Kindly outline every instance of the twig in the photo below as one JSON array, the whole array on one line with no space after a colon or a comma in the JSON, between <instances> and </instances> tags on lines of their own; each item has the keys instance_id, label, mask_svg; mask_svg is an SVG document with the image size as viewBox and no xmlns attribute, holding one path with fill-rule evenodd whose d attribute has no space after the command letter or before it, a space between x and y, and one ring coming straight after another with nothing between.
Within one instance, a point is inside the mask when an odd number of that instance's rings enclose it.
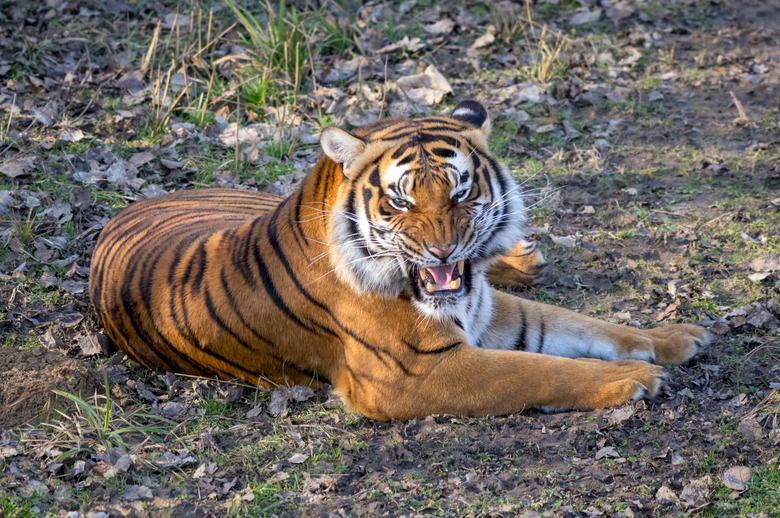
<instances>
[{"instance_id":1,"label":"twig","mask_svg":"<svg viewBox=\"0 0 780 518\"><path fill-rule=\"evenodd\" d=\"M722 218L733 215L734 214L733 212L729 212L729 213L722 214L719 216L705 223L698 228L702 228L709 225Z\"/></svg>"},{"instance_id":2,"label":"twig","mask_svg":"<svg viewBox=\"0 0 780 518\"><path fill-rule=\"evenodd\" d=\"M740 123L747 124L752 123L746 114L742 104L736 96L733 91L729 91L730 94L738 111L739 115L738 119Z\"/></svg>"}]
</instances>

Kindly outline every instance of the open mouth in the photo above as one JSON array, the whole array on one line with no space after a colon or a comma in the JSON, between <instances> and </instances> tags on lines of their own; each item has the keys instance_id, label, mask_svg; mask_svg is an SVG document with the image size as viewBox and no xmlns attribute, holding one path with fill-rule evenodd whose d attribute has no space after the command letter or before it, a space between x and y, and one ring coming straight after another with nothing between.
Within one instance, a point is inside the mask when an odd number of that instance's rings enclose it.
<instances>
[{"instance_id":1,"label":"open mouth","mask_svg":"<svg viewBox=\"0 0 780 518\"><path fill-rule=\"evenodd\" d=\"M424 267L419 269L419 281L421 288L432 294L456 293L462 288L462 282L465 265L465 260L454 263L436 266Z\"/></svg>"}]
</instances>

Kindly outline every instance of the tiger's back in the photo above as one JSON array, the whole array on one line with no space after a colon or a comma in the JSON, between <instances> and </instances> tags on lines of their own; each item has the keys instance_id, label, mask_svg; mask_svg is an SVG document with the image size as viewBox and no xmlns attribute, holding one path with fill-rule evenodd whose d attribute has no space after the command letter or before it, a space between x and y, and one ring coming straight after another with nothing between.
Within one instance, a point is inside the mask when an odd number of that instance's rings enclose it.
<instances>
[{"instance_id":1,"label":"tiger's back","mask_svg":"<svg viewBox=\"0 0 780 518\"><path fill-rule=\"evenodd\" d=\"M170 371L201 374L214 372L213 358L204 354L196 333L191 327L198 316L187 314L186 300L195 297L206 269L205 244L216 236L229 236L242 227L277 208L282 199L266 193L223 189L179 191L166 196L140 201L125 209L108 223L101 233L93 256L90 287L91 299L101 322L108 334L130 357L149 367L163 367ZM225 376L236 377L236 373L222 371Z\"/></svg>"}]
</instances>

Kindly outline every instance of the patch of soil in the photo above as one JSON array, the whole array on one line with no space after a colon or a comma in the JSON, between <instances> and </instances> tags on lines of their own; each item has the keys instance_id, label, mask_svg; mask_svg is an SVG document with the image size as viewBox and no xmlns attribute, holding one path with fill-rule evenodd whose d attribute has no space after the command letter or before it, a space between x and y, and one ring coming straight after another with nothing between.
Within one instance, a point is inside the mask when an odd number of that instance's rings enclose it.
<instances>
[{"instance_id":1,"label":"patch of soil","mask_svg":"<svg viewBox=\"0 0 780 518\"><path fill-rule=\"evenodd\" d=\"M0 357L0 429L12 428L32 421L37 417L63 403L62 398L55 397L52 391L57 390L67 392L83 398L94 394L101 386L98 377L80 361L67 357L61 353L40 348L32 349L21 349L7 346Z\"/></svg>"}]
</instances>

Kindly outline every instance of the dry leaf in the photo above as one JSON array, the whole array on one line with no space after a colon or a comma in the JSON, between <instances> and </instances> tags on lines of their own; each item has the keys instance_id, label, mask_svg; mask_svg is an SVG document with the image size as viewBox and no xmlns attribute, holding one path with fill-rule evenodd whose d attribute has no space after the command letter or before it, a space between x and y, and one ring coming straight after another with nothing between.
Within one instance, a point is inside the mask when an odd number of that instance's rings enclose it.
<instances>
[{"instance_id":1,"label":"dry leaf","mask_svg":"<svg viewBox=\"0 0 780 518\"><path fill-rule=\"evenodd\" d=\"M723 484L730 489L738 491L743 491L747 489L749 481L751 477L751 471L748 467L742 466L738 466L727 469L722 478Z\"/></svg>"},{"instance_id":2,"label":"dry leaf","mask_svg":"<svg viewBox=\"0 0 780 518\"><path fill-rule=\"evenodd\" d=\"M589 10L585 7L579 9L577 13L569 20L570 25L575 26L581 25L594 22L599 20L602 14L602 9L596 9L592 11Z\"/></svg>"},{"instance_id":3,"label":"dry leaf","mask_svg":"<svg viewBox=\"0 0 780 518\"><path fill-rule=\"evenodd\" d=\"M750 263L750 267L756 272L773 272L780 271L780 256L768 254L762 254Z\"/></svg>"},{"instance_id":4,"label":"dry leaf","mask_svg":"<svg viewBox=\"0 0 780 518\"><path fill-rule=\"evenodd\" d=\"M609 446L601 448L596 454L594 459L599 460L606 457L619 458L620 456L619 452L613 447Z\"/></svg>"},{"instance_id":5,"label":"dry leaf","mask_svg":"<svg viewBox=\"0 0 780 518\"><path fill-rule=\"evenodd\" d=\"M8 177L13 178L25 175L33 168L33 164L31 158L22 158L7 162L1 165L0 166L0 173Z\"/></svg>"},{"instance_id":6,"label":"dry leaf","mask_svg":"<svg viewBox=\"0 0 780 518\"><path fill-rule=\"evenodd\" d=\"M309 455L300 453L295 453L287 460L291 463L294 464L301 464L306 461L309 457Z\"/></svg>"}]
</instances>

